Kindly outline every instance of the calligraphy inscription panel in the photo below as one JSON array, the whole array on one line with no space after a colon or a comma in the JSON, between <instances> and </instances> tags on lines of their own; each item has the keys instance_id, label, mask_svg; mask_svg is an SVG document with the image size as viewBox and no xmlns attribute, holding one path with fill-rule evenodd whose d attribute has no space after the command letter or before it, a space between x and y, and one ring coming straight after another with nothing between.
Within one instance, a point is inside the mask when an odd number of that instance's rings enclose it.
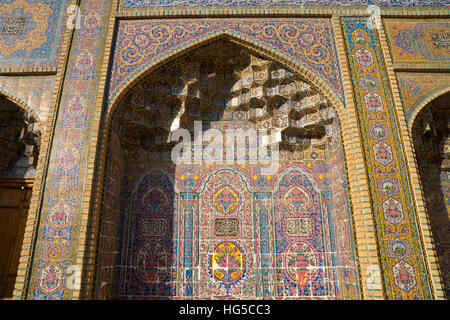
<instances>
[{"instance_id":1,"label":"calligraphy inscription panel","mask_svg":"<svg viewBox=\"0 0 450 320\"><path fill-rule=\"evenodd\" d=\"M238 218L216 218L213 223L213 232L214 236L222 238L237 237L240 235L240 222Z\"/></svg>"},{"instance_id":2,"label":"calligraphy inscription panel","mask_svg":"<svg viewBox=\"0 0 450 320\"><path fill-rule=\"evenodd\" d=\"M311 219L306 217L289 217L291 218L286 218L285 223L285 225L286 235L292 237L307 237L311 236L313 232L313 228Z\"/></svg>"},{"instance_id":3,"label":"calligraphy inscription panel","mask_svg":"<svg viewBox=\"0 0 450 320\"><path fill-rule=\"evenodd\" d=\"M25 16L12 16L10 17L6 17L3 19L3 23L0 31L0 35L3 36L20 36L24 35L25 30L27 22L27 17Z\"/></svg>"}]
</instances>

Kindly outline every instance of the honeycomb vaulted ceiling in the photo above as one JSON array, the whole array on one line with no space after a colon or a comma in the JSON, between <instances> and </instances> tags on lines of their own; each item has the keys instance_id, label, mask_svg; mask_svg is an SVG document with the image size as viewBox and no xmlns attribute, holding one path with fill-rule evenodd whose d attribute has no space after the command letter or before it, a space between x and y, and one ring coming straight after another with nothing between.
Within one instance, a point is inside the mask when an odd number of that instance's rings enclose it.
<instances>
[{"instance_id":1,"label":"honeycomb vaulted ceiling","mask_svg":"<svg viewBox=\"0 0 450 320\"><path fill-rule=\"evenodd\" d=\"M186 55L160 68L144 78L125 98L117 110L115 117L121 141L127 152L134 152L139 149L156 152L170 151L170 135L176 128L185 128L193 132L194 121L202 121L203 130L210 128L235 128L237 123L245 121L248 127L269 132L277 128L281 133L281 150L299 151L312 146L317 147L324 146L332 140L336 130L336 115L326 98L298 74L289 70L276 62L262 58L245 48L230 41L221 40Z\"/></svg>"}]
</instances>

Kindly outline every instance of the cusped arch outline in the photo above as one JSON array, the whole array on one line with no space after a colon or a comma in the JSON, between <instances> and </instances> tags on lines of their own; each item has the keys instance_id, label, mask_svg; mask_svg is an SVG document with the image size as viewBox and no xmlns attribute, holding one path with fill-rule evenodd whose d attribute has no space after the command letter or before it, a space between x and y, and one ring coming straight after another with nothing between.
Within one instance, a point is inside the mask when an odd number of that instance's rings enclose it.
<instances>
[{"instance_id":1,"label":"cusped arch outline","mask_svg":"<svg viewBox=\"0 0 450 320\"><path fill-rule=\"evenodd\" d=\"M11 90L5 90L5 88L0 88L0 95L4 96L9 100L16 104L24 110L31 114L34 119L39 122L43 121L44 120L42 114L35 106L28 103L26 101L19 97L15 93L10 91Z\"/></svg>"},{"instance_id":2,"label":"cusped arch outline","mask_svg":"<svg viewBox=\"0 0 450 320\"><path fill-rule=\"evenodd\" d=\"M132 90L132 88L155 70L172 61L186 54L212 42L223 39L229 40L254 51L266 58L276 61L288 67L290 70L299 74L308 82L316 87L331 103L337 112L341 120L345 111L345 107L340 97L335 91L320 75L313 71L300 61L274 49L270 46L254 40L247 36L227 29L221 29L221 30L209 33L201 37L183 44L168 52L160 56L138 69L124 82L114 91L112 95L107 101L106 113L104 119L106 123L106 128L109 129L110 120L116 105Z\"/></svg>"},{"instance_id":3,"label":"cusped arch outline","mask_svg":"<svg viewBox=\"0 0 450 320\"><path fill-rule=\"evenodd\" d=\"M438 98L448 93L450 93L450 84L448 85L439 87L433 90L427 95L423 97L414 103L414 105L410 108L413 110L410 114L410 115L407 119L407 125L410 135L412 131L413 124L417 116L424 107L426 107L429 103Z\"/></svg>"}]
</instances>

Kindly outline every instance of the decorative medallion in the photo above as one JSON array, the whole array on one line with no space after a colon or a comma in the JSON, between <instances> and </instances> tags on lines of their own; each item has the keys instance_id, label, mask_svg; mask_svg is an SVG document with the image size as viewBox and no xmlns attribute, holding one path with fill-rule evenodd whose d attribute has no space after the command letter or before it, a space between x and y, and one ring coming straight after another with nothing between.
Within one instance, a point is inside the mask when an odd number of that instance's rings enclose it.
<instances>
[{"instance_id":1,"label":"decorative medallion","mask_svg":"<svg viewBox=\"0 0 450 320\"><path fill-rule=\"evenodd\" d=\"M370 133L372 138L376 140L386 139L387 138L389 134L387 129L385 125L376 124L374 125L370 125L369 127Z\"/></svg>"},{"instance_id":2,"label":"decorative medallion","mask_svg":"<svg viewBox=\"0 0 450 320\"><path fill-rule=\"evenodd\" d=\"M373 76L367 76L363 78L362 77L361 84L362 86L365 90L370 91L379 89L379 83L377 78Z\"/></svg>"},{"instance_id":3,"label":"decorative medallion","mask_svg":"<svg viewBox=\"0 0 450 320\"><path fill-rule=\"evenodd\" d=\"M167 195L163 190L156 186L153 186L143 195L141 200L144 206L150 208L154 212L155 212L159 209L165 207L170 204L169 203L169 199Z\"/></svg>"},{"instance_id":4,"label":"decorative medallion","mask_svg":"<svg viewBox=\"0 0 450 320\"><path fill-rule=\"evenodd\" d=\"M240 203L240 199L237 193L231 187L227 186L223 186L215 192L212 196L212 203L215 208L221 213L225 214L229 214L233 212L238 207Z\"/></svg>"},{"instance_id":5,"label":"decorative medallion","mask_svg":"<svg viewBox=\"0 0 450 320\"><path fill-rule=\"evenodd\" d=\"M370 111L376 113L377 113L383 110L383 106L382 99L380 95L374 92L369 92L364 96L364 100L366 108Z\"/></svg>"},{"instance_id":6,"label":"decorative medallion","mask_svg":"<svg viewBox=\"0 0 450 320\"><path fill-rule=\"evenodd\" d=\"M385 219L389 222L395 225L396 225L401 222L404 218L403 210L402 205L400 202L393 198L388 198L382 205Z\"/></svg>"},{"instance_id":7,"label":"decorative medallion","mask_svg":"<svg viewBox=\"0 0 450 320\"><path fill-rule=\"evenodd\" d=\"M403 239L396 239L390 241L390 245L389 250L391 256L394 257L401 259L406 257L406 258L410 256L410 247L407 240Z\"/></svg>"},{"instance_id":8,"label":"decorative medallion","mask_svg":"<svg viewBox=\"0 0 450 320\"><path fill-rule=\"evenodd\" d=\"M87 102L85 98L83 96L79 95L75 95L68 97L68 112L72 117L76 118L82 116L85 111L85 106Z\"/></svg>"},{"instance_id":9,"label":"decorative medallion","mask_svg":"<svg viewBox=\"0 0 450 320\"><path fill-rule=\"evenodd\" d=\"M387 195L391 195L398 194L398 187L395 180L390 179L386 179L382 181L381 181L378 187L378 188L382 194Z\"/></svg>"},{"instance_id":10,"label":"decorative medallion","mask_svg":"<svg viewBox=\"0 0 450 320\"><path fill-rule=\"evenodd\" d=\"M239 246L233 242L225 241L217 244L212 252L210 260L210 268L214 279L223 283L228 290L234 284L241 280L245 272L245 257L243 252Z\"/></svg>"},{"instance_id":11,"label":"decorative medallion","mask_svg":"<svg viewBox=\"0 0 450 320\"><path fill-rule=\"evenodd\" d=\"M373 146L373 150L375 158L376 161L383 165L387 165L392 162L393 159L392 150L391 146L382 141Z\"/></svg>"},{"instance_id":12,"label":"decorative medallion","mask_svg":"<svg viewBox=\"0 0 450 320\"><path fill-rule=\"evenodd\" d=\"M361 65L366 67L372 65L374 62L372 53L368 50L364 48L360 48L355 52L356 56L356 61Z\"/></svg>"},{"instance_id":13,"label":"decorative medallion","mask_svg":"<svg viewBox=\"0 0 450 320\"><path fill-rule=\"evenodd\" d=\"M48 294L54 291L59 287L61 279L62 279L62 272L61 268L57 265L52 263L48 265L42 269L42 275L39 284L40 289Z\"/></svg>"},{"instance_id":14,"label":"decorative medallion","mask_svg":"<svg viewBox=\"0 0 450 320\"><path fill-rule=\"evenodd\" d=\"M297 283L300 289L303 291L310 281L316 274L316 269L317 263L316 254L313 248L306 242L301 241L293 243L288 247L284 253L283 259L285 271L289 278Z\"/></svg>"},{"instance_id":15,"label":"decorative medallion","mask_svg":"<svg viewBox=\"0 0 450 320\"><path fill-rule=\"evenodd\" d=\"M407 292L408 292L413 289L416 285L416 283L414 269L411 265L403 261L400 261L393 267L394 279L396 285L403 290Z\"/></svg>"},{"instance_id":16,"label":"decorative medallion","mask_svg":"<svg viewBox=\"0 0 450 320\"><path fill-rule=\"evenodd\" d=\"M57 228L61 228L65 226L69 223L71 208L66 204L62 202L58 202L52 209L49 215L49 222L53 227Z\"/></svg>"},{"instance_id":17,"label":"decorative medallion","mask_svg":"<svg viewBox=\"0 0 450 320\"><path fill-rule=\"evenodd\" d=\"M283 198L283 203L291 210L296 213L300 213L306 211L311 205L311 199L307 192L302 188L297 186L296 186L292 188L287 192L286 193Z\"/></svg>"},{"instance_id":18,"label":"decorative medallion","mask_svg":"<svg viewBox=\"0 0 450 320\"><path fill-rule=\"evenodd\" d=\"M47 257L52 260L60 260L60 258L64 256L65 252L65 250L64 245L62 245L59 243L50 243L50 244L46 246L45 252Z\"/></svg>"},{"instance_id":19,"label":"decorative medallion","mask_svg":"<svg viewBox=\"0 0 450 320\"><path fill-rule=\"evenodd\" d=\"M75 166L75 162L79 159L79 152L76 148L72 147L68 147L60 151L62 152L61 153L58 162L62 169L67 170L71 169Z\"/></svg>"},{"instance_id":20,"label":"decorative medallion","mask_svg":"<svg viewBox=\"0 0 450 320\"><path fill-rule=\"evenodd\" d=\"M167 281L169 277L170 263L170 256L165 247L161 243L157 242L148 242L143 245L138 251L136 259L136 269L138 274L141 279L148 283L159 283L163 281Z\"/></svg>"}]
</instances>

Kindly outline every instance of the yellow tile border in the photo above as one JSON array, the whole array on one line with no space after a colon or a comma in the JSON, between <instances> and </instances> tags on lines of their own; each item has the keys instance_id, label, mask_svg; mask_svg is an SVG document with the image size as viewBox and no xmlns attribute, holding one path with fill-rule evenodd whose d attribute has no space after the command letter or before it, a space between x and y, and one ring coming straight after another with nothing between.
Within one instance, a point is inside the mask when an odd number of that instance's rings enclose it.
<instances>
[{"instance_id":1,"label":"yellow tile border","mask_svg":"<svg viewBox=\"0 0 450 320\"><path fill-rule=\"evenodd\" d=\"M372 283L375 281L373 273L380 269L379 256L376 249L377 245L372 209L370 191L366 168L365 167L365 161L356 108L353 89L350 76L350 72L343 35L342 29L339 16L333 16L332 21L340 66L342 80L344 84L345 106L347 126L351 129L352 133L351 135L344 134L343 144L346 153L353 155L347 161L350 195L353 202L353 215L355 235L357 245L361 292L364 299L384 299L384 294L382 288L381 273L379 283ZM356 169L355 174L351 174L353 165ZM369 285L373 285L372 289Z\"/></svg>"},{"instance_id":2,"label":"yellow tile border","mask_svg":"<svg viewBox=\"0 0 450 320\"><path fill-rule=\"evenodd\" d=\"M378 33L383 57L385 62L385 66L388 74L389 82L393 96L397 126L399 127L400 139L404 151L406 156L406 172L411 185L412 193L416 215L417 224L420 238L419 241L425 256L424 258L427 263L427 272L434 275L438 272L437 268L435 251L431 239L430 229L424 204L421 183L418 175L416 159L414 154L412 141L408 129L396 77L394 70L392 59L385 32L385 25L383 22L381 28L378 29ZM435 277L430 277L433 286L432 291L436 299L444 299L444 295L441 281Z\"/></svg>"}]
</instances>

